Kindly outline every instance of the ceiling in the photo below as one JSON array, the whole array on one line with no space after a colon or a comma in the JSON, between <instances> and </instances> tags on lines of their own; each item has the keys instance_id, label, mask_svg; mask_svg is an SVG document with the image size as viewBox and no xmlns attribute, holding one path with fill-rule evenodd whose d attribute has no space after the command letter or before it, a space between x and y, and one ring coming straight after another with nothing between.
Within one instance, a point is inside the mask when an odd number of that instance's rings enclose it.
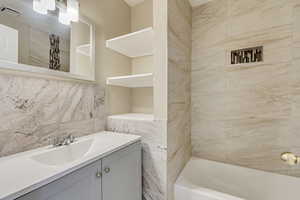
<instances>
[{"instance_id":1,"label":"ceiling","mask_svg":"<svg viewBox=\"0 0 300 200\"><path fill-rule=\"evenodd\" d=\"M212 0L189 0L191 4L192 7L195 7L206 3ZM145 0L123 0L130 6L134 6L144 1Z\"/></svg>"},{"instance_id":2,"label":"ceiling","mask_svg":"<svg viewBox=\"0 0 300 200\"><path fill-rule=\"evenodd\" d=\"M144 1L145 0L123 0L130 6L134 6Z\"/></svg>"},{"instance_id":3,"label":"ceiling","mask_svg":"<svg viewBox=\"0 0 300 200\"><path fill-rule=\"evenodd\" d=\"M194 7L195 7L206 3L212 0L190 0L190 2L193 8Z\"/></svg>"}]
</instances>

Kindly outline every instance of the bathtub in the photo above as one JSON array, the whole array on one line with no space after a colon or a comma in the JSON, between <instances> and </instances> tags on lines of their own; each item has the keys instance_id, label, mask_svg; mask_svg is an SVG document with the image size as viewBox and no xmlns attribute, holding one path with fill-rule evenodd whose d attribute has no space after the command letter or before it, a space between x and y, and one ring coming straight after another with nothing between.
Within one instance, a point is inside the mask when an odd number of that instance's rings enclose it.
<instances>
[{"instance_id":1,"label":"bathtub","mask_svg":"<svg viewBox=\"0 0 300 200\"><path fill-rule=\"evenodd\" d=\"M231 165L195 158L191 158L175 183L175 200L296 200L300 199L300 178L297 178L270 173Z\"/></svg>"}]
</instances>

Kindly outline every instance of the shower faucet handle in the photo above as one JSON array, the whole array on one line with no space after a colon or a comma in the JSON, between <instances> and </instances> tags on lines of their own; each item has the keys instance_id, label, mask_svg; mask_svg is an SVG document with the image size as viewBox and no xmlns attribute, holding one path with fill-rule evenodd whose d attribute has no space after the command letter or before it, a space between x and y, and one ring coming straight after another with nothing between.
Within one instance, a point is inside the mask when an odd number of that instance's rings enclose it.
<instances>
[{"instance_id":1,"label":"shower faucet handle","mask_svg":"<svg viewBox=\"0 0 300 200\"><path fill-rule=\"evenodd\" d=\"M289 152L285 152L281 154L281 160L285 162L286 163L291 166L298 165L300 164L300 157L294 154L294 153Z\"/></svg>"}]
</instances>

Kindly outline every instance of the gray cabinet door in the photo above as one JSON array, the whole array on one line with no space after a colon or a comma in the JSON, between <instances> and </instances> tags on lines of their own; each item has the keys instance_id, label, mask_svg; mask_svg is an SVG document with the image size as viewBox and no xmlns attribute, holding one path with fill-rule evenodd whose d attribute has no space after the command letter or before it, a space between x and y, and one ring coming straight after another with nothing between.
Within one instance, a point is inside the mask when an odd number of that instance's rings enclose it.
<instances>
[{"instance_id":1,"label":"gray cabinet door","mask_svg":"<svg viewBox=\"0 0 300 200\"><path fill-rule=\"evenodd\" d=\"M141 144L137 143L130 146L112 154L102 159L102 174L103 172L102 182L103 200L142 200L141 165Z\"/></svg>"},{"instance_id":2,"label":"gray cabinet door","mask_svg":"<svg viewBox=\"0 0 300 200\"><path fill-rule=\"evenodd\" d=\"M98 162L93 163L74 172L62 178L40 188L30 193L18 198L18 200L102 200L101 191L101 161L96 161Z\"/></svg>"}]
</instances>

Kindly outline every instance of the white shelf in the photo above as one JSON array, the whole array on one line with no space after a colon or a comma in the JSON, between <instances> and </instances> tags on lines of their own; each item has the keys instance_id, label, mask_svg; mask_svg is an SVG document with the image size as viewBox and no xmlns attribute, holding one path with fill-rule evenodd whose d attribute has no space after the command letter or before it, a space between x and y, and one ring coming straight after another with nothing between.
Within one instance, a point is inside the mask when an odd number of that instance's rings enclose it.
<instances>
[{"instance_id":1,"label":"white shelf","mask_svg":"<svg viewBox=\"0 0 300 200\"><path fill-rule=\"evenodd\" d=\"M86 45L81 45L76 48L76 52L86 56L90 57L91 53L90 54L91 46L90 44L84 44Z\"/></svg>"},{"instance_id":2,"label":"white shelf","mask_svg":"<svg viewBox=\"0 0 300 200\"><path fill-rule=\"evenodd\" d=\"M144 56L153 55L153 48L154 32L152 27L135 32L115 38L106 41L106 47L111 49L117 52L132 58Z\"/></svg>"},{"instance_id":3,"label":"white shelf","mask_svg":"<svg viewBox=\"0 0 300 200\"><path fill-rule=\"evenodd\" d=\"M152 121L154 120L154 116L151 114L135 113L125 113L127 114L114 115L108 116L108 119L113 120L131 120L148 121Z\"/></svg>"},{"instance_id":4,"label":"white shelf","mask_svg":"<svg viewBox=\"0 0 300 200\"><path fill-rule=\"evenodd\" d=\"M145 1L143 0L124 0L128 5L132 7L137 5Z\"/></svg>"},{"instance_id":5,"label":"white shelf","mask_svg":"<svg viewBox=\"0 0 300 200\"><path fill-rule=\"evenodd\" d=\"M107 78L107 85L119 86L124 87L133 88L152 87L153 87L153 75L152 73L149 73L145 74L138 74L134 75L124 76L113 77Z\"/></svg>"}]
</instances>

